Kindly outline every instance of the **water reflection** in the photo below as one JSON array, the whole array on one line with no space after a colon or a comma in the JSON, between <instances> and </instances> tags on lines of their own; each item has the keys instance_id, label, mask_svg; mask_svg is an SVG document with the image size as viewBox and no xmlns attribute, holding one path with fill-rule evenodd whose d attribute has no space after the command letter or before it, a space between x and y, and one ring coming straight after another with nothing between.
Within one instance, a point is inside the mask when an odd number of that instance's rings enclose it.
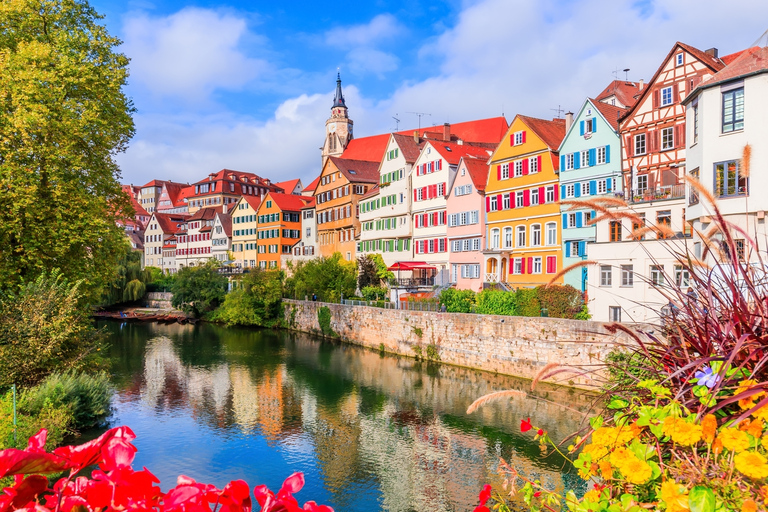
<instances>
[{"instance_id":1,"label":"water reflection","mask_svg":"<svg viewBox=\"0 0 768 512\"><path fill-rule=\"evenodd\" d=\"M169 487L180 473L221 486L232 478L244 478L252 485L263 482L275 490L291 471L304 471L308 483L298 499L324 501L340 511L472 510L479 488L486 482L500 483L496 471L500 455L556 490L581 486L576 475L563 472L563 461L553 456L542 457L537 444L519 432L520 418L531 417L558 439L578 428L589 400L575 392L546 386L538 393L542 399L516 398L509 402L488 406L468 417L465 408L479 395L502 389L527 389L527 382L459 368L429 365L291 333L224 328L208 326L106 324L113 342L114 377L118 390L114 423L128 424L139 434L137 466L147 465Z\"/></svg>"}]
</instances>

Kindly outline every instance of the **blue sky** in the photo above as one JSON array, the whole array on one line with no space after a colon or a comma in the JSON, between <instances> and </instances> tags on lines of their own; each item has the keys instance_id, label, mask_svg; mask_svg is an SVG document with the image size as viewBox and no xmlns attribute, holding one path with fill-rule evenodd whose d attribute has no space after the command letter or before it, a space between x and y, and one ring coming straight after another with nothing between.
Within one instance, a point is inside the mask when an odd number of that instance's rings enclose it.
<instances>
[{"instance_id":1,"label":"blue sky","mask_svg":"<svg viewBox=\"0 0 768 512\"><path fill-rule=\"evenodd\" d=\"M428 113L422 123L457 122L505 114L509 121L518 113L551 119L558 104L568 111L577 109L585 97L597 95L614 77L613 70L630 68L629 80L648 79L677 39L702 49L718 47L722 56L752 44L768 27L768 1L730 0L727 19L722 13L722 3L709 0L680 0L673 2L618 0L508 0L372 2L282 2L146 0L92 0L93 8L106 16L104 24L125 42L120 49L131 59L128 92L137 108L135 136L127 152L118 156L125 183L142 184L154 178L193 182L225 167L255 173L278 181L300 176L305 184L318 175L325 120L329 114L337 69L341 72L345 94L357 137L392 131L398 116L401 130L417 126L416 112Z\"/></svg>"}]
</instances>

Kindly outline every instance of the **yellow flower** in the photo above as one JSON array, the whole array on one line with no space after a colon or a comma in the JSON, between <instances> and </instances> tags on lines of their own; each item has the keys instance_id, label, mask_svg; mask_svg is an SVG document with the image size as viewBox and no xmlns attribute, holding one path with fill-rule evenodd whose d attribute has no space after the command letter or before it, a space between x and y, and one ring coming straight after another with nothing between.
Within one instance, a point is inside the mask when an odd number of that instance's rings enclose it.
<instances>
[{"instance_id":1,"label":"yellow flower","mask_svg":"<svg viewBox=\"0 0 768 512\"><path fill-rule=\"evenodd\" d=\"M751 499L747 499L742 503L741 512L757 512L757 505L755 501Z\"/></svg>"},{"instance_id":2,"label":"yellow flower","mask_svg":"<svg viewBox=\"0 0 768 512\"><path fill-rule=\"evenodd\" d=\"M768 434L761 438L761 444L767 451L768 449Z\"/></svg>"},{"instance_id":3,"label":"yellow flower","mask_svg":"<svg viewBox=\"0 0 768 512\"><path fill-rule=\"evenodd\" d=\"M678 484L673 480L669 480L662 483L661 490L661 498L666 503L667 509L666 507L667 512L680 512L689 510L688 501L688 494L684 486Z\"/></svg>"},{"instance_id":4,"label":"yellow flower","mask_svg":"<svg viewBox=\"0 0 768 512\"><path fill-rule=\"evenodd\" d=\"M582 479L587 480L596 475L598 468L597 464L592 463L589 467L584 467L579 470L579 474Z\"/></svg>"},{"instance_id":5,"label":"yellow flower","mask_svg":"<svg viewBox=\"0 0 768 512\"><path fill-rule=\"evenodd\" d=\"M755 411L752 414L754 417L762 420L766 422L768 422L768 405L766 405Z\"/></svg>"},{"instance_id":6,"label":"yellow flower","mask_svg":"<svg viewBox=\"0 0 768 512\"><path fill-rule=\"evenodd\" d=\"M746 433L733 428L727 428L719 432L718 439L721 440L723 446L727 449L739 453L749 448L749 439Z\"/></svg>"},{"instance_id":7,"label":"yellow flower","mask_svg":"<svg viewBox=\"0 0 768 512\"><path fill-rule=\"evenodd\" d=\"M599 502L600 498L600 491L596 490L597 489L592 489L584 494L584 500L594 503L595 503Z\"/></svg>"},{"instance_id":8,"label":"yellow flower","mask_svg":"<svg viewBox=\"0 0 768 512\"><path fill-rule=\"evenodd\" d=\"M750 422L747 428L746 427L746 432L756 438L761 437L764 427L763 420L758 417Z\"/></svg>"},{"instance_id":9,"label":"yellow flower","mask_svg":"<svg viewBox=\"0 0 768 512\"><path fill-rule=\"evenodd\" d=\"M670 416L665 419L663 425L663 433L670 436L675 443L684 446L690 446L699 442L702 437L702 426L689 423L680 418Z\"/></svg>"},{"instance_id":10,"label":"yellow flower","mask_svg":"<svg viewBox=\"0 0 768 512\"><path fill-rule=\"evenodd\" d=\"M738 471L747 476L754 479L762 479L768 477L768 460L762 455L756 452L745 451L736 455L734 459L735 466Z\"/></svg>"},{"instance_id":11,"label":"yellow flower","mask_svg":"<svg viewBox=\"0 0 768 512\"><path fill-rule=\"evenodd\" d=\"M717 427L717 420L713 414L706 414L701 422L702 430L702 434L704 441L708 444L712 443L714 439L715 434Z\"/></svg>"},{"instance_id":12,"label":"yellow flower","mask_svg":"<svg viewBox=\"0 0 768 512\"><path fill-rule=\"evenodd\" d=\"M592 443L585 446L582 452L583 453L591 455L593 461L599 460L605 457L608 453L608 449L603 446Z\"/></svg>"},{"instance_id":13,"label":"yellow flower","mask_svg":"<svg viewBox=\"0 0 768 512\"><path fill-rule=\"evenodd\" d=\"M652 475L652 469L646 462L641 460L630 451L625 448L618 448L611 454L610 459L611 464L618 468L624 478L629 482L635 484L643 484L649 481Z\"/></svg>"},{"instance_id":14,"label":"yellow flower","mask_svg":"<svg viewBox=\"0 0 768 512\"><path fill-rule=\"evenodd\" d=\"M599 463L600 472L603 479L607 481L612 479L613 473L613 468L609 461L604 460Z\"/></svg>"},{"instance_id":15,"label":"yellow flower","mask_svg":"<svg viewBox=\"0 0 768 512\"><path fill-rule=\"evenodd\" d=\"M740 407L745 410L753 407L758 399L765 395L765 392L760 392L739 400L738 402ZM738 387L733 395L737 395L745 391L749 390L757 384L756 380L748 379L740 382Z\"/></svg>"}]
</instances>

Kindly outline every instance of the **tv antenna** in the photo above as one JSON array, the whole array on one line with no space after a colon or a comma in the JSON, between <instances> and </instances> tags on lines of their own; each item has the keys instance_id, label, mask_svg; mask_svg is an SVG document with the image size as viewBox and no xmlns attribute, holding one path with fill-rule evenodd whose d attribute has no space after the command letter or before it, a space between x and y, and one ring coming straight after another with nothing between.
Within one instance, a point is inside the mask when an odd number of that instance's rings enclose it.
<instances>
[{"instance_id":1,"label":"tv antenna","mask_svg":"<svg viewBox=\"0 0 768 512\"><path fill-rule=\"evenodd\" d=\"M628 73L630 70L630 68L626 68L622 70L625 74L625 81L628 81Z\"/></svg>"},{"instance_id":2,"label":"tv antenna","mask_svg":"<svg viewBox=\"0 0 768 512\"><path fill-rule=\"evenodd\" d=\"M554 111L558 114L557 115L558 120L564 112L564 108L563 110L559 104L557 108L549 109Z\"/></svg>"},{"instance_id":3,"label":"tv antenna","mask_svg":"<svg viewBox=\"0 0 768 512\"><path fill-rule=\"evenodd\" d=\"M400 119L399 119L395 116L400 115L396 113L394 117L393 115L392 117L396 122L396 132L399 131L399 125Z\"/></svg>"},{"instance_id":4,"label":"tv antenna","mask_svg":"<svg viewBox=\"0 0 768 512\"><path fill-rule=\"evenodd\" d=\"M421 124L421 120L422 116L432 116L430 115L432 114L428 113L410 112L406 112L409 114L413 114L418 116L418 127L420 131Z\"/></svg>"}]
</instances>

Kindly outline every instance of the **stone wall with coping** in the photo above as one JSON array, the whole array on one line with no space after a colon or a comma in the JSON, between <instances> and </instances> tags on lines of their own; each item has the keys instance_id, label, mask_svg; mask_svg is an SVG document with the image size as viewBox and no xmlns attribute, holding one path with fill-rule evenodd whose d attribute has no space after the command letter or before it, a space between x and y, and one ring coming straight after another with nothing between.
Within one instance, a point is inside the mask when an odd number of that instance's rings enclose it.
<instances>
[{"instance_id":1,"label":"stone wall with coping","mask_svg":"<svg viewBox=\"0 0 768 512\"><path fill-rule=\"evenodd\" d=\"M546 318L387 310L380 308L284 299L285 320L292 329L319 334L318 310L325 305L331 312L331 329L343 341L406 356L437 354L441 362L531 379L545 366L552 363L590 369L603 362L616 343L632 343L625 333L612 334L599 322ZM546 381L581 388L592 388L600 384L591 376L569 372L556 375Z\"/></svg>"}]
</instances>

